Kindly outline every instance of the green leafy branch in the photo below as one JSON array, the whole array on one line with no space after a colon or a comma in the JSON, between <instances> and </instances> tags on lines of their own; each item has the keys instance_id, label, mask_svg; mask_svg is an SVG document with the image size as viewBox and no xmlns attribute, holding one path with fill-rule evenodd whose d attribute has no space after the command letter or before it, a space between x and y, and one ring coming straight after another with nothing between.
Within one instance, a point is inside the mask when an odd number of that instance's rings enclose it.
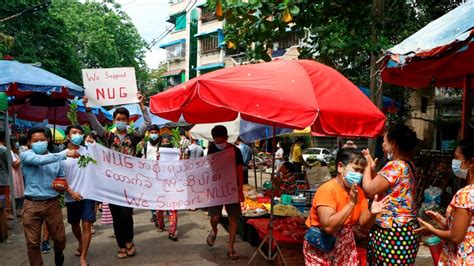
<instances>
[{"instance_id":1,"label":"green leafy branch","mask_svg":"<svg viewBox=\"0 0 474 266\"><path fill-rule=\"evenodd\" d=\"M86 155L82 155L80 156L78 161L78 165L80 168L84 168L88 166L87 165L91 163L97 165L97 161L89 155L87 153Z\"/></svg>"}]
</instances>

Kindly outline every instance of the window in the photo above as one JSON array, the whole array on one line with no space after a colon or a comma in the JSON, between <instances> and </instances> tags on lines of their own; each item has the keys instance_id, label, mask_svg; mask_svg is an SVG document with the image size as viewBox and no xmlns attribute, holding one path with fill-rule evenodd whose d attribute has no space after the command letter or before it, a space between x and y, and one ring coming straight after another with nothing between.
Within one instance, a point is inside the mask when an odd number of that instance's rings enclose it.
<instances>
[{"instance_id":1,"label":"window","mask_svg":"<svg viewBox=\"0 0 474 266\"><path fill-rule=\"evenodd\" d=\"M276 49L274 50L285 49L286 49L292 46L299 45L299 39L296 33L292 32L290 32L286 37L280 40L276 43Z\"/></svg>"},{"instance_id":2,"label":"window","mask_svg":"<svg viewBox=\"0 0 474 266\"><path fill-rule=\"evenodd\" d=\"M186 29L186 13L182 13L184 14L178 15L176 16L175 25L175 31L183 30Z\"/></svg>"},{"instance_id":3,"label":"window","mask_svg":"<svg viewBox=\"0 0 474 266\"><path fill-rule=\"evenodd\" d=\"M327 150L323 150L323 154L325 155L329 155L331 153Z\"/></svg>"},{"instance_id":4,"label":"window","mask_svg":"<svg viewBox=\"0 0 474 266\"><path fill-rule=\"evenodd\" d=\"M425 113L427 113L427 109L429 100L428 97L424 96L421 96L421 113L427 114Z\"/></svg>"},{"instance_id":5,"label":"window","mask_svg":"<svg viewBox=\"0 0 474 266\"><path fill-rule=\"evenodd\" d=\"M215 16L213 11L207 7L203 7L201 10L201 19L202 23L204 23L215 20L218 18Z\"/></svg>"},{"instance_id":6,"label":"window","mask_svg":"<svg viewBox=\"0 0 474 266\"><path fill-rule=\"evenodd\" d=\"M180 43L178 44L166 47L167 60L181 59L185 57L186 54L185 43Z\"/></svg>"},{"instance_id":7,"label":"window","mask_svg":"<svg viewBox=\"0 0 474 266\"><path fill-rule=\"evenodd\" d=\"M211 34L204 36L201 37L201 53L205 54L209 53L218 52L220 51L218 40L219 41L218 35L216 32L215 34Z\"/></svg>"}]
</instances>

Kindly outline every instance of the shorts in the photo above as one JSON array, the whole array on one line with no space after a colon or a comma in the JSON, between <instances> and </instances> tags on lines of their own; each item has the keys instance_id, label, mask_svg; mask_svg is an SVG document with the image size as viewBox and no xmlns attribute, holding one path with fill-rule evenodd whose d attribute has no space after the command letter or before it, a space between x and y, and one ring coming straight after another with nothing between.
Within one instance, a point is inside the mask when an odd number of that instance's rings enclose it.
<instances>
[{"instance_id":1,"label":"shorts","mask_svg":"<svg viewBox=\"0 0 474 266\"><path fill-rule=\"evenodd\" d=\"M242 212L240 203L233 203L231 204L221 205L210 207L208 209L208 215L212 217L213 216L221 216L223 207L225 206L226 211L229 217L235 217L237 218L241 216Z\"/></svg>"},{"instance_id":2,"label":"shorts","mask_svg":"<svg viewBox=\"0 0 474 266\"><path fill-rule=\"evenodd\" d=\"M86 200L84 200L73 202L68 202L66 203L67 211L67 219L69 224L73 224L78 223L81 221L94 222L96 221L96 202L93 200L84 199Z\"/></svg>"}]
</instances>

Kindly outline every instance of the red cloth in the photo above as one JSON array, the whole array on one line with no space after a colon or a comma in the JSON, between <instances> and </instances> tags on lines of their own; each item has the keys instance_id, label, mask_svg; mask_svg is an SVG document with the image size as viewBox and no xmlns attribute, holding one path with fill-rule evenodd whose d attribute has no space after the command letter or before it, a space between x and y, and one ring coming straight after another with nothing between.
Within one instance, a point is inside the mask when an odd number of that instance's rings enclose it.
<instances>
[{"instance_id":1,"label":"red cloth","mask_svg":"<svg viewBox=\"0 0 474 266\"><path fill-rule=\"evenodd\" d=\"M250 219L246 221L248 222L247 223L255 228L259 235L260 240L263 240L269 233L269 219ZM305 239L298 239L296 240L289 235L283 235L282 232L281 232L277 230L273 230L273 235L276 241L280 244L302 244L304 240Z\"/></svg>"},{"instance_id":2,"label":"red cloth","mask_svg":"<svg viewBox=\"0 0 474 266\"><path fill-rule=\"evenodd\" d=\"M239 113L243 119L253 122L275 126L302 129L311 126L313 132L320 135L335 136L360 136L371 137L379 135L383 132L386 118L380 110L350 81L335 70L318 62L307 60L295 60L246 65L218 70L195 78L159 94L152 96L150 100L150 108L151 112L169 120L176 121L183 115L185 120L190 124L203 123L211 123L229 121L236 119Z\"/></svg>"}]
</instances>

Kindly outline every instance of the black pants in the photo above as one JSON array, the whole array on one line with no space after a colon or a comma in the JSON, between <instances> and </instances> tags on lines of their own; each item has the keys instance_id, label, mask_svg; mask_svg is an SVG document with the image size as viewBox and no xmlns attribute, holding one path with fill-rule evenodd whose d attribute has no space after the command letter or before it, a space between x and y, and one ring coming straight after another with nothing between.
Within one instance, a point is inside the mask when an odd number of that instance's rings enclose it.
<instances>
[{"instance_id":1,"label":"black pants","mask_svg":"<svg viewBox=\"0 0 474 266\"><path fill-rule=\"evenodd\" d=\"M132 243L134 235L133 228L133 208L125 207L109 204L109 206L113 219L113 226L116 240L119 248L126 248L126 243Z\"/></svg>"},{"instance_id":2,"label":"black pants","mask_svg":"<svg viewBox=\"0 0 474 266\"><path fill-rule=\"evenodd\" d=\"M243 184L248 184L249 180L248 167L249 166L243 166Z\"/></svg>"}]
</instances>

